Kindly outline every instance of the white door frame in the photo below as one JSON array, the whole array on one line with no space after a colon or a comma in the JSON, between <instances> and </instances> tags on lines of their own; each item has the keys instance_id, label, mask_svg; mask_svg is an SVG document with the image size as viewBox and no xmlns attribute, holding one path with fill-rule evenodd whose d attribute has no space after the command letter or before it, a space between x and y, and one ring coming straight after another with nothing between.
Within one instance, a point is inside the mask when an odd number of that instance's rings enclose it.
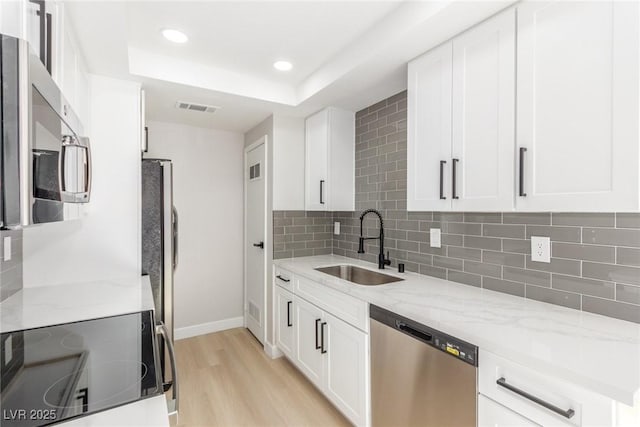
<instances>
[{"instance_id":1,"label":"white door frame","mask_svg":"<svg viewBox=\"0 0 640 427\"><path fill-rule=\"evenodd\" d=\"M267 284L269 279L268 274L268 249L270 244L268 228L268 202L269 198L268 189L269 174L268 153L268 136L264 135L256 141L244 148L243 165L244 206L243 207L243 244L244 248L243 265L243 311L244 327L247 327L247 317L248 308L247 293L247 255L248 249L246 236L247 234L247 186L248 182L246 172L247 159L248 153L263 144L265 149L264 162L264 190L265 194L264 217L264 228L265 232L264 241L263 259L264 281L263 285L264 299L263 297L264 305L261 309L263 337L265 344L268 342L267 327L267 314L269 311L267 308Z\"/></svg>"}]
</instances>

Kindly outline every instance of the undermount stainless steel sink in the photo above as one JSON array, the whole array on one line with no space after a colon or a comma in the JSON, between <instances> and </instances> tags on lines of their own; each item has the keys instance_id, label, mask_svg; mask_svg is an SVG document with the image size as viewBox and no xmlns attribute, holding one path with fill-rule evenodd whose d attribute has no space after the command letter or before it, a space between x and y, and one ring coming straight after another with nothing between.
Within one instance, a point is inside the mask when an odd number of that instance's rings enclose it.
<instances>
[{"instance_id":1,"label":"undermount stainless steel sink","mask_svg":"<svg viewBox=\"0 0 640 427\"><path fill-rule=\"evenodd\" d=\"M379 285L401 281L404 279L380 273L366 269L351 265L337 265L325 267L317 268L315 270L352 282L357 284L370 286Z\"/></svg>"}]
</instances>

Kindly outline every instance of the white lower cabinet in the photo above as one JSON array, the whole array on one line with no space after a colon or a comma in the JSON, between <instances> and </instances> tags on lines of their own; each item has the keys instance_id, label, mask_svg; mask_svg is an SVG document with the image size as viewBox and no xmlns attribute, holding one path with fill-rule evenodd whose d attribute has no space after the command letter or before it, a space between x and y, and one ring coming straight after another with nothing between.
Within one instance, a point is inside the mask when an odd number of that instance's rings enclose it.
<instances>
[{"instance_id":1,"label":"white lower cabinet","mask_svg":"<svg viewBox=\"0 0 640 427\"><path fill-rule=\"evenodd\" d=\"M277 319L276 322L276 344L287 357L291 358L295 358L295 348L294 319L295 312L294 303L294 298L292 293L276 285L275 290L276 297L275 302L276 306L275 309Z\"/></svg>"},{"instance_id":2,"label":"white lower cabinet","mask_svg":"<svg viewBox=\"0 0 640 427\"><path fill-rule=\"evenodd\" d=\"M330 314L325 314L326 329L322 351L325 351L326 375L326 387L325 392L330 400L356 425L367 425L368 404L369 348L369 338L367 334L351 326Z\"/></svg>"},{"instance_id":3,"label":"white lower cabinet","mask_svg":"<svg viewBox=\"0 0 640 427\"><path fill-rule=\"evenodd\" d=\"M574 426L616 426L616 403L612 400L556 378L548 374L537 371L480 349L479 359L479 426L501 426L516 425L533 426L537 425L565 427ZM504 410L508 410L521 417L528 423L520 424L510 424L515 418ZM482 399L490 399L503 408L496 408Z\"/></svg>"},{"instance_id":4,"label":"white lower cabinet","mask_svg":"<svg viewBox=\"0 0 640 427\"><path fill-rule=\"evenodd\" d=\"M296 353L295 364L316 386L322 389L324 381L324 358L321 352L320 337L320 329L323 318L323 311L304 300L294 296L295 314L295 327Z\"/></svg>"},{"instance_id":5,"label":"white lower cabinet","mask_svg":"<svg viewBox=\"0 0 640 427\"><path fill-rule=\"evenodd\" d=\"M327 288L323 285L306 280L303 288L296 286L293 293L279 285L275 286L275 298L276 328L275 333L277 347L355 426L370 426L370 407L369 336L367 332L362 330L358 316L350 315L350 307L355 314L359 313L359 306L349 304L330 313L332 305L327 304L335 300L323 301L321 294L312 291L314 287ZM309 291L315 296L313 304L296 293L296 288ZM298 283L293 274L276 268L281 276ZM346 319L341 319L335 315L345 313ZM349 303L351 297L344 294L344 300ZM356 327L354 322L361 327Z\"/></svg>"},{"instance_id":6,"label":"white lower cabinet","mask_svg":"<svg viewBox=\"0 0 640 427\"><path fill-rule=\"evenodd\" d=\"M520 415L505 407L482 395L478 395L478 427L538 427L538 425Z\"/></svg>"}]
</instances>

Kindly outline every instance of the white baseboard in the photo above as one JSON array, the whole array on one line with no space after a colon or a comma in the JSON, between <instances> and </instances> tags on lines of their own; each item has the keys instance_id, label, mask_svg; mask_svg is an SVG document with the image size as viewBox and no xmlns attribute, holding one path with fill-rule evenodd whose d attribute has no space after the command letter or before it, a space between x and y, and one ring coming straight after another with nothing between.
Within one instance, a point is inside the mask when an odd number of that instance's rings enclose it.
<instances>
[{"instance_id":1,"label":"white baseboard","mask_svg":"<svg viewBox=\"0 0 640 427\"><path fill-rule=\"evenodd\" d=\"M264 345L264 350L267 355L272 359L275 359L283 356L283 354L281 350L274 345L267 342Z\"/></svg>"},{"instance_id":2,"label":"white baseboard","mask_svg":"<svg viewBox=\"0 0 640 427\"><path fill-rule=\"evenodd\" d=\"M244 325L244 318L241 316L201 324L189 326L181 328L176 328L174 332L174 339L178 340L197 336L216 332L234 328L243 327Z\"/></svg>"}]
</instances>

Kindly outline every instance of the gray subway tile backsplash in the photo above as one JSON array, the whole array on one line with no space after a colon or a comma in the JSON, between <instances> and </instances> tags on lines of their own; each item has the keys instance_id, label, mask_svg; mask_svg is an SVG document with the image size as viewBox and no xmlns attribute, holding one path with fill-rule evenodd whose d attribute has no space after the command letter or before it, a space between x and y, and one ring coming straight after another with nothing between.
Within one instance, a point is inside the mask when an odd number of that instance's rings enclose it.
<instances>
[{"instance_id":1,"label":"gray subway tile backsplash","mask_svg":"<svg viewBox=\"0 0 640 427\"><path fill-rule=\"evenodd\" d=\"M630 303L635 304L640 304L640 287L636 286L621 284L616 284L616 300L618 301Z\"/></svg>"},{"instance_id":2,"label":"gray subway tile backsplash","mask_svg":"<svg viewBox=\"0 0 640 427\"><path fill-rule=\"evenodd\" d=\"M483 276L483 288L509 294L516 296L525 297L525 285L522 283L503 280L493 278L489 277Z\"/></svg>"},{"instance_id":3,"label":"gray subway tile backsplash","mask_svg":"<svg viewBox=\"0 0 640 427\"><path fill-rule=\"evenodd\" d=\"M551 274L547 272L537 271L505 266L503 268L503 278L507 280L547 287L551 287Z\"/></svg>"},{"instance_id":4,"label":"gray subway tile backsplash","mask_svg":"<svg viewBox=\"0 0 640 427\"><path fill-rule=\"evenodd\" d=\"M582 277L570 276L558 274L552 274L552 287L558 289L573 292L579 294L594 296L611 299L614 299L615 293L614 283L605 281L589 279Z\"/></svg>"},{"instance_id":5,"label":"gray subway tile backsplash","mask_svg":"<svg viewBox=\"0 0 640 427\"><path fill-rule=\"evenodd\" d=\"M373 262L377 261L377 244L366 245L367 254L357 254L360 212L368 207L381 210L385 223L385 247L389 249L393 268L401 261L407 270L464 284L640 323L640 213L564 213L534 212L530 213L494 212L406 212L406 92L402 92L356 113L356 212L297 212L293 215L286 212L274 212L274 225L282 236L277 237L274 229L274 244L281 250L273 252L277 257L297 256L318 250ZM550 236L552 243L552 263L531 262L531 236ZM304 229L300 231L288 228L296 225L293 218L317 217L326 231ZM442 248L431 248L429 230L438 227L442 233ZM367 235L377 235L377 222L372 219L365 226ZM296 241L286 231L308 235L313 232L313 239ZM341 222L341 235L330 236L334 221ZM389 133L381 136L378 130L384 126ZM302 244L305 248L289 248L292 243Z\"/></svg>"},{"instance_id":6,"label":"gray subway tile backsplash","mask_svg":"<svg viewBox=\"0 0 640 427\"><path fill-rule=\"evenodd\" d=\"M588 245L557 242L552 242L552 257L602 262L611 263L615 263L615 247L609 246Z\"/></svg>"},{"instance_id":7,"label":"gray subway tile backsplash","mask_svg":"<svg viewBox=\"0 0 640 427\"><path fill-rule=\"evenodd\" d=\"M539 301L567 307L580 310L581 306L581 296L577 294L552 289L529 285L526 285L526 298L533 299Z\"/></svg>"},{"instance_id":8,"label":"gray subway tile backsplash","mask_svg":"<svg viewBox=\"0 0 640 427\"><path fill-rule=\"evenodd\" d=\"M332 213L324 212L284 211L273 211L273 255L274 259L329 254L333 252L333 226Z\"/></svg>"},{"instance_id":9,"label":"gray subway tile backsplash","mask_svg":"<svg viewBox=\"0 0 640 427\"><path fill-rule=\"evenodd\" d=\"M616 250L616 263L621 265L636 266L640 266L640 249L626 248L622 247L618 247Z\"/></svg>"},{"instance_id":10,"label":"gray subway tile backsplash","mask_svg":"<svg viewBox=\"0 0 640 427\"><path fill-rule=\"evenodd\" d=\"M640 229L640 213L616 213L616 228L625 228Z\"/></svg>"},{"instance_id":11,"label":"gray subway tile backsplash","mask_svg":"<svg viewBox=\"0 0 640 427\"><path fill-rule=\"evenodd\" d=\"M636 229L622 229L600 228L584 228L582 234L583 243L609 245L632 247L640 247L640 230Z\"/></svg>"},{"instance_id":12,"label":"gray subway tile backsplash","mask_svg":"<svg viewBox=\"0 0 640 427\"><path fill-rule=\"evenodd\" d=\"M640 285L640 268L623 266L608 264L588 262L583 262L582 271L582 275L586 277L622 283L629 284Z\"/></svg>"},{"instance_id":13,"label":"gray subway tile backsplash","mask_svg":"<svg viewBox=\"0 0 640 427\"><path fill-rule=\"evenodd\" d=\"M602 227L615 227L615 213L552 213L552 225L556 226L560 226L564 225L569 226L579 226Z\"/></svg>"},{"instance_id":14,"label":"gray subway tile backsplash","mask_svg":"<svg viewBox=\"0 0 640 427\"><path fill-rule=\"evenodd\" d=\"M637 305L620 302L583 295L582 298L582 310L593 313L626 320L637 323L640 323L640 310Z\"/></svg>"}]
</instances>

